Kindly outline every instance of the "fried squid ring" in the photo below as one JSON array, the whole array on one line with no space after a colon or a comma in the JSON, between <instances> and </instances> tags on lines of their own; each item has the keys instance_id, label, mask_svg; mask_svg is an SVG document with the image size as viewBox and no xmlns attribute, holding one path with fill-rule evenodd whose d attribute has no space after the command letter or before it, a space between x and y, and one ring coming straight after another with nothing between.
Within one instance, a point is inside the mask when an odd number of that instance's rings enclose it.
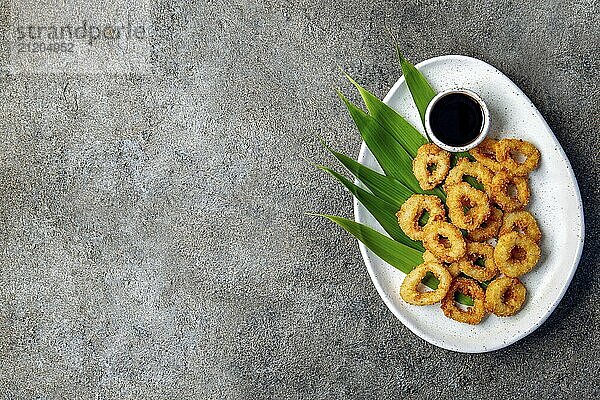
<instances>
[{"instance_id":1,"label":"fried squid ring","mask_svg":"<svg viewBox=\"0 0 600 400\"><path fill-rule=\"evenodd\" d=\"M450 263L458 260L463 257L466 251L466 243L459 229L455 226L447 222L438 221L434 221L427 224L424 229L423 242L425 249L430 251L438 260Z\"/></svg>"},{"instance_id":2,"label":"fried squid ring","mask_svg":"<svg viewBox=\"0 0 600 400\"><path fill-rule=\"evenodd\" d=\"M471 231L479 227L488 217L490 213L490 205L488 197L485 193L474 188L466 182L462 182L448 187L447 194L446 204L448 208L449 216L453 224L459 228ZM465 207L469 209L465 213Z\"/></svg>"},{"instance_id":3,"label":"fried squid ring","mask_svg":"<svg viewBox=\"0 0 600 400\"><path fill-rule=\"evenodd\" d=\"M419 183L420 187L424 190L429 190L433 189L445 179L450 167L450 153L440 148L434 144L429 143L421 146L418 150L415 158L413 161L413 172Z\"/></svg>"},{"instance_id":4,"label":"fried squid ring","mask_svg":"<svg viewBox=\"0 0 600 400\"><path fill-rule=\"evenodd\" d=\"M518 278L502 277L491 282L488 286L485 293L485 306L486 310L498 316L504 317L516 314L522 307L526 298L526 288Z\"/></svg>"},{"instance_id":5,"label":"fried squid ring","mask_svg":"<svg viewBox=\"0 0 600 400\"><path fill-rule=\"evenodd\" d=\"M413 269L405 278L400 289L400 295L405 302L415 305L428 305L433 304L442 300L446 294L451 284L452 278L448 271L439 263L430 262L421 264ZM417 289L428 272L432 273L439 281L437 289L430 291L421 292Z\"/></svg>"},{"instance_id":6,"label":"fried squid ring","mask_svg":"<svg viewBox=\"0 0 600 400\"><path fill-rule=\"evenodd\" d=\"M460 271L458 267L458 262L448 263L439 260L428 250L426 250L423 254L423 259L424 263L432 262L442 264L448 271L452 277L455 277L459 275Z\"/></svg>"},{"instance_id":7,"label":"fried squid ring","mask_svg":"<svg viewBox=\"0 0 600 400\"><path fill-rule=\"evenodd\" d=\"M436 263L441 263L429 250L425 250L425 251L422 256L424 264L425 263L431 262Z\"/></svg>"},{"instance_id":8,"label":"fried squid ring","mask_svg":"<svg viewBox=\"0 0 600 400\"><path fill-rule=\"evenodd\" d=\"M444 188L447 191L449 187L455 184L462 183L465 176L470 176L478 180L483 185L486 192L490 191L493 176L492 172L482 164L477 162L471 162L466 158L460 158L455 166L450 171L445 181Z\"/></svg>"},{"instance_id":9,"label":"fried squid ring","mask_svg":"<svg viewBox=\"0 0 600 400\"><path fill-rule=\"evenodd\" d=\"M540 159L540 152L535 146L528 142L518 139L501 139L496 146L496 158L503 168L513 175L520 176L525 176L536 168ZM515 153L523 155L526 159L522 162L517 161L514 157Z\"/></svg>"},{"instance_id":10,"label":"fried squid ring","mask_svg":"<svg viewBox=\"0 0 600 400\"><path fill-rule=\"evenodd\" d=\"M413 240L423 240L423 228L434 221L441 221L445 220L445 209L441 201L437 196L427 195L421 195L415 194L406 200L396 215L397 216L399 225L406 235ZM429 214L429 218L424 227L420 227L419 220L426 210Z\"/></svg>"},{"instance_id":11,"label":"fried squid ring","mask_svg":"<svg viewBox=\"0 0 600 400\"><path fill-rule=\"evenodd\" d=\"M468 276L478 281L483 282L493 279L498 273L498 269L495 264L493 256L494 251L494 247L485 243L480 243L472 242L467 244L466 254L462 259L457 262L459 270ZM482 259L484 263L483 268L475 263L480 259Z\"/></svg>"},{"instance_id":12,"label":"fried squid ring","mask_svg":"<svg viewBox=\"0 0 600 400\"><path fill-rule=\"evenodd\" d=\"M537 223L532 214L526 211L518 211L505 214L502 225L499 231L499 235L504 235L513 231L519 232L533 241L539 243L542 235Z\"/></svg>"},{"instance_id":13,"label":"fried squid ring","mask_svg":"<svg viewBox=\"0 0 600 400\"><path fill-rule=\"evenodd\" d=\"M442 300L441 307L443 312L446 317L453 319L457 321L474 325L479 324L485 315L485 295L484 291L477 282L471 279L461 277L457 277L452 282L446 295ZM464 310L458 307L455 302L455 295L456 291L469 296L473 299L474 305Z\"/></svg>"},{"instance_id":14,"label":"fried squid ring","mask_svg":"<svg viewBox=\"0 0 600 400\"><path fill-rule=\"evenodd\" d=\"M527 178L515 176L512 176L505 171L500 171L493 177L492 182L491 199L497 204L506 212L509 212L521 209L528 204L530 197L530 192ZM516 193L512 193L511 187L515 187Z\"/></svg>"},{"instance_id":15,"label":"fried squid ring","mask_svg":"<svg viewBox=\"0 0 600 400\"><path fill-rule=\"evenodd\" d=\"M505 275L509 277L518 277L530 271L539 261L541 252L539 246L532 240L516 232L511 232L500 237L494 250L494 260L499 270Z\"/></svg>"},{"instance_id":16,"label":"fried squid ring","mask_svg":"<svg viewBox=\"0 0 600 400\"><path fill-rule=\"evenodd\" d=\"M497 236L501 225L503 221L503 212L499 209L495 207L491 207L491 211L488 217L479 227L472 231L468 233L468 237L471 241L478 242L483 242L489 239L493 238Z\"/></svg>"},{"instance_id":17,"label":"fried squid ring","mask_svg":"<svg viewBox=\"0 0 600 400\"><path fill-rule=\"evenodd\" d=\"M501 170L502 166L496 158L496 148L498 141L493 139L486 139L476 147L470 150L470 154L480 163L487 168L492 171L497 172Z\"/></svg>"}]
</instances>

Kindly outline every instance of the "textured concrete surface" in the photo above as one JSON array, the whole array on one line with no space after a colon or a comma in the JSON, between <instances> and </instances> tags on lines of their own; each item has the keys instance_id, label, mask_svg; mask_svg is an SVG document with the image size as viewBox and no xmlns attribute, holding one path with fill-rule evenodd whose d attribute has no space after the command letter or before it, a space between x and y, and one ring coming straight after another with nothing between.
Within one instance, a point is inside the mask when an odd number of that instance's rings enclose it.
<instances>
[{"instance_id":1,"label":"textured concrete surface","mask_svg":"<svg viewBox=\"0 0 600 400\"><path fill-rule=\"evenodd\" d=\"M151 73L147 75L3 75L0 86L0 399L260 398L408 398L592 398L600 396L599 211L599 100L600 5L597 0L493 1L449 1L259 2L255 1L199 2L188 1L154 2ZM307 210L351 216L351 198L336 184L304 161L329 161L316 138L320 134L341 150L356 156L360 139L333 90L338 85L351 92L337 69L341 65L381 97L400 75L384 28L398 32L407 56L415 62L437 55L455 53L478 57L500 68L528 94L550 124L574 166L585 205L587 236L582 262L567 295L550 319L536 333L506 349L483 355L456 354L433 347L410 333L386 308L370 282L354 240L330 223L302 215Z\"/></svg>"}]
</instances>

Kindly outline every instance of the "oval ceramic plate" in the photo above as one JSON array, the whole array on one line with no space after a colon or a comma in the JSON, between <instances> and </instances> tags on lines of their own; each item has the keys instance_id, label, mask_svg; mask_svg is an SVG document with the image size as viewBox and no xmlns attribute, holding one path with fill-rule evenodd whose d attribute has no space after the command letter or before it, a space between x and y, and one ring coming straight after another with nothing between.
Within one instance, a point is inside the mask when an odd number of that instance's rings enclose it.
<instances>
[{"instance_id":1,"label":"oval ceramic plate","mask_svg":"<svg viewBox=\"0 0 600 400\"><path fill-rule=\"evenodd\" d=\"M579 262L584 240L583 210L578 186L569 162L556 138L539 112L527 97L509 78L485 62L465 56L444 56L433 58L416 65L436 91L459 87L473 90L482 97L491 111L491 138L516 137L532 142L542 153L540 166L530 175L531 200L528 209L537 219L543 234L541 245L542 257L536 268L521 278L529 291L525 307L515 316L504 318L489 315L479 325L471 326L444 317L439 304L420 307L407 304L399 297L399 288L405 275L376 256L361 243L360 249L373 282L385 303L403 324L420 337L437 346L454 351L472 353L488 352L508 346L531 333L545 321L559 303L571 280ZM421 121L403 76L383 100L423 132ZM355 200L355 220L385 232L366 209ZM358 162L381 172L374 157L363 142Z\"/></svg>"}]
</instances>

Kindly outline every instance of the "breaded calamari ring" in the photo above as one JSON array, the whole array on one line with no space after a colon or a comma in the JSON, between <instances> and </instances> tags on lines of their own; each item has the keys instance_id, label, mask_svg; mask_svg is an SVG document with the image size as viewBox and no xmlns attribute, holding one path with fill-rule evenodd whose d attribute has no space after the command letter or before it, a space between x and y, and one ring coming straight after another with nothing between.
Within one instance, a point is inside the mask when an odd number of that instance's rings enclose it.
<instances>
[{"instance_id":1,"label":"breaded calamari ring","mask_svg":"<svg viewBox=\"0 0 600 400\"><path fill-rule=\"evenodd\" d=\"M446 216L445 209L440 199L436 196L415 194L410 197L402 204L401 208L396 214L399 225L406 235L413 240L423 240L423 228L433 221L444 221ZM421 227L418 221L426 210L429 214L429 218L425 226Z\"/></svg>"},{"instance_id":2,"label":"breaded calamari ring","mask_svg":"<svg viewBox=\"0 0 600 400\"><path fill-rule=\"evenodd\" d=\"M504 235L510 232L515 231L520 233L537 243L539 243L542 235L537 223L532 214L527 211L518 211L514 212L511 212L504 215L503 221L499 231L499 235Z\"/></svg>"},{"instance_id":3,"label":"breaded calamari ring","mask_svg":"<svg viewBox=\"0 0 600 400\"><path fill-rule=\"evenodd\" d=\"M429 250L425 250L425 251L422 256L424 264L425 263L431 262L438 263L443 263L437 259Z\"/></svg>"},{"instance_id":4,"label":"breaded calamari ring","mask_svg":"<svg viewBox=\"0 0 600 400\"><path fill-rule=\"evenodd\" d=\"M450 171L445 181L444 186L445 191L451 186L458 183L462 183L465 176L469 176L474 178L480 182L483 186L485 191L489 193L491 186L493 176L492 171L487 168L482 164L477 162L471 162L466 158L460 158L455 166Z\"/></svg>"},{"instance_id":5,"label":"breaded calamari ring","mask_svg":"<svg viewBox=\"0 0 600 400\"><path fill-rule=\"evenodd\" d=\"M448 187L446 203L451 222L459 228L471 231L479 227L488 217L490 213L490 203L488 197L485 193L474 188L466 182L461 182ZM469 209L465 213L465 207Z\"/></svg>"},{"instance_id":6,"label":"breaded calamari ring","mask_svg":"<svg viewBox=\"0 0 600 400\"><path fill-rule=\"evenodd\" d=\"M524 177L513 176L505 171L500 171L493 177L492 182L491 199L502 208L504 212L509 212L521 209L528 204L530 197L530 192L528 184L528 179ZM516 190L516 193L512 196L511 189L512 184Z\"/></svg>"},{"instance_id":7,"label":"breaded calamari ring","mask_svg":"<svg viewBox=\"0 0 600 400\"><path fill-rule=\"evenodd\" d=\"M501 225L503 221L503 212L499 209L495 207L491 207L491 212L487 219L477 228L469 232L467 237L471 240L475 242L483 242L489 239L493 238L497 236Z\"/></svg>"},{"instance_id":8,"label":"breaded calamari ring","mask_svg":"<svg viewBox=\"0 0 600 400\"><path fill-rule=\"evenodd\" d=\"M452 282L446 295L442 300L441 308L445 316L457 321L474 325L479 324L485 315L485 292L476 281L468 278L456 277ZM464 310L458 307L455 302L455 295L456 291L469 296L473 299L474 305Z\"/></svg>"},{"instance_id":9,"label":"breaded calamari ring","mask_svg":"<svg viewBox=\"0 0 600 400\"><path fill-rule=\"evenodd\" d=\"M536 265L540 258L541 252L539 246L532 240L516 232L510 232L510 233L500 236L494 250L494 260L499 270L505 275L509 277L518 277L530 271Z\"/></svg>"},{"instance_id":10,"label":"breaded calamari ring","mask_svg":"<svg viewBox=\"0 0 600 400\"><path fill-rule=\"evenodd\" d=\"M458 261L458 267L462 273L478 281L483 282L493 279L498 273L498 269L495 264L493 255L494 253L494 247L488 244L484 243L471 242L467 244L466 254L462 259ZM484 263L484 267L481 267L475 263L479 259L483 259Z\"/></svg>"},{"instance_id":11,"label":"breaded calamari ring","mask_svg":"<svg viewBox=\"0 0 600 400\"><path fill-rule=\"evenodd\" d=\"M430 262L439 263L446 268L452 277L457 277L460 273L460 271L458 267L458 262L449 263L439 260L428 250L426 250L423 254L423 259L424 263Z\"/></svg>"},{"instance_id":12,"label":"breaded calamari ring","mask_svg":"<svg viewBox=\"0 0 600 400\"><path fill-rule=\"evenodd\" d=\"M507 170L511 174L517 176L525 176L536 168L540 159L540 152L533 144L519 139L501 139L496 146L496 159L501 164L503 169ZM526 157L523 162L518 162L513 155L515 153L519 153Z\"/></svg>"},{"instance_id":13,"label":"breaded calamari ring","mask_svg":"<svg viewBox=\"0 0 600 400\"><path fill-rule=\"evenodd\" d=\"M502 277L491 282L487 287L485 294L485 307L487 311L499 316L510 316L516 314L522 307L526 298L526 288L518 278Z\"/></svg>"},{"instance_id":14,"label":"breaded calamari ring","mask_svg":"<svg viewBox=\"0 0 600 400\"><path fill-rule=\"evenodd\" d=\"M496 148L498 141L493 139L488 138L476 147L470 150L470 154L479 162L484 166L493 172L497 172L501 170L502 166L496 158Z\"/></svg>"},{"instance_id":15,"label":"breaded calamari ring","mask_svg":"<svg viewBox=\"0 0 600 400\"><path fill-rule=\"evenodd\" d=\"M419 183L420 187L424 190L429 190L433 189L439 184L443 182L450 168L450 153L440 148L431 142L420 146L413 161L413 172Z\"/></svg>"},{"instance_id":16,"label":"breaded calamari ring","mask_svg":"<svg viewBox=\"0 0 600 400\"><path fill-rule=\"evenodd\" d=\"M400 289L400 295L405 302L415 305L429 305L439 302L446 294L451 284L452 278L449 272L439 263L430 262L421 264L413 269L405 278ZM432 273L439 281L437 289L430 291L421 292L417 289L428 272Z\"/></svg>"},{"instance_id":17,"label":"breaded calamari ring","mask_svg":"<svg viewBox=\"0 0 600 400\"><path fill-rule=\"evenodd\" d=\"M459 229L455 226L447 222L438 221L434 221L427 224L424 229L423 242L425 249L430 251L438 260L445 262L453 262L458 260L463 257L466 251L466 243Z\"/></svg>"}]
</instances>

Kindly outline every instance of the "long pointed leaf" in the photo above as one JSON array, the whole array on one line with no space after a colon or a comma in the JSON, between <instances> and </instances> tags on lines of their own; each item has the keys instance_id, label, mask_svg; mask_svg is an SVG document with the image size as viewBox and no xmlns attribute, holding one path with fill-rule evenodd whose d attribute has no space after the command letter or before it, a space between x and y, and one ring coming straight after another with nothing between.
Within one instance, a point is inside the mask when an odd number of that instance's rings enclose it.
<instances>
[{"instance_id":1,"label":"long pointed leaf","mask_svg":"<svg viewBox=\"0 0 600 400\"><path fill-rule=\"evenodd\" d=\"M377 160L386 175L396 178L414 192L422 192L417 181L412 172L412 159L406 151L374 118L352 103L340 92L337 92L346 105L363 139Z\"/></svg>"},{"instance_id":2,"label":"long pointed leaf","mask_svg":"<svg viewBox=\"0 0 600 400\"><path fill-rule=\"evenodd\" d=\"M345 155L330 148L327 144L323 143L326 148L334 157L369 189L373 194L389 203L394 205L399 209L401 206L414 192L397 180L388 176L380 174L365 166Z\"/></svg>"},{"instance_id":3,"label":"long pointed leaf","mask_svg":"<svg viewBox=\"0 0 600 400\"><path fill-rule=\"evenodd\" d=\"M387 233L395 240L412 248L423 252L424 248L420 242L414 241L407 236L399 226L395 215L399 208L379 198L367 191L359 187L343 176L330 168L323 166L318 166L318 168L330 174L344 185L376 219Z\"/></svg>"},{"instance_id":4,"label":"long pointed leaf","mask_svg":"<svg viewBox=\"0 0 600 400\"><path fill-rule=\"evenodd\" d=\"M397 53L406 82L414 102L418 109L424 126L425 113L429 103L436 94L435 92L425 77L409 62L402 56L398 46L396 46ZM465 157L472 161L475 159L467 152L461 152L459 153L455 153L456 158ZM472 179L467 179L468 182L479 189L481 186L478 187L476 182Z\"/></svg>"},{"instance_id":5,"label":"long pointed leaf","mask_svg":"<svg viewBox=\"0 0 600 400\"><path fill-rule=\"evenodd\" d=\"M417 70L414 66L403 57L397 45L396 47L397 53L406 82L414 102L419 112L424 126L425 113L430 101L432 100L436 93L421 72ZM457 157L467 157L472 161L475 159L467 152L461 152L459 153L455 153Z\"/></svg>"},{"instance_id":6,"label":"long pointed leaf","mask_svg":"<svg viewBox=\"0 0 600 400\"><path fill-rule=\"evenodd\" d=\"M336 216L330 215L316 214L328 219L337 224L354 236L384 261L401 271L407 274L418 265L422 263L422 254L418 251L393 240L369 227L351 220ZM433 289L437 288L439 282L434 276L430 275L422 282L427 286ZM458 292L456 299L459 302L466 305L473 305L472 299Z\"/></svg>"},{"instance_id":7,"label":"long pointed leaf","mask_svg":"<svg viewBox=\"0 0 600 400\"><path fill-rule=\"evenodd\" d=\"M436 94L435 92L423 75L410 63L402 56L398 45L396 45L396 50L406 82L421 117L422 122L424 127L425 116L425 112L429 103Z\"/></svg>"},{"instance_id":8,"label":"long pointed leaf","mask_svg":"<svg viewBox=\"0 0 600 400\"><path fill-rule=\"evenodd\" d=\"M331 215L320 215L336 223L358 239L377 255L394 267L407 274L415 267L423 262L422 257L422 252L398 242L386 236L367 226L348 219Z\"/></svg>"},{"instance_id":9,"label":"long pointed leaf","mask_svg":"<svg viewBox=\"0 0 600 400\"><path fill-rule=\"evenodd\" d=\"M357 83L354 79L347 74L345 74L350 81L358 90L369 112L402 146L413 158L416 156L418 148L422 145L429 141L421 133L393 109L386 104L377 97Z\"/></svg>"},{"instance_id":10,"label":"long pointed leaf","mask_svg":"<svg viewBox=\"0 0 600 400\"><path fill-rule=\"evenodd\" d=\"M396 179L409 189L415 193L433 194L445 200L446 196L443 190L439 187L429 191L423 191L420 187L418 182L412 171L412 158L406 151L389 133L386 129L377 122L374 118L352 103L338 90L339 97L343 100L353 119L364 141L384 171L386 175Z\"/></svg>"}]
</instances>

